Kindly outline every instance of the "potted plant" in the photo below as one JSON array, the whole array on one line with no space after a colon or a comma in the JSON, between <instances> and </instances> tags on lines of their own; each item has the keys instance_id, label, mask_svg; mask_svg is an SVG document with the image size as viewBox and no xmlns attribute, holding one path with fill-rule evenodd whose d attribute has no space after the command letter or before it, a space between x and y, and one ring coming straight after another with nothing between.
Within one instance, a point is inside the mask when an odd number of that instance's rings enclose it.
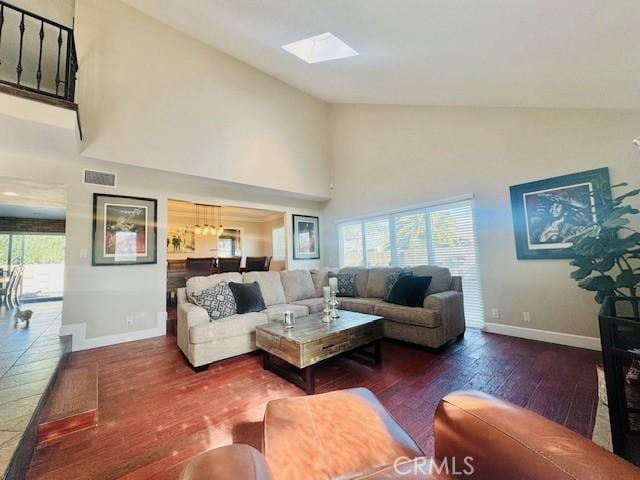
<instances>
[{"instance_id":1,"label":"potted plant","mask_svg":"<svg viewBox=\"0 0 640 480\"><path fill-rule=\"evenodd\" d=\"M570 264L578 268L570 274L582 289L595 292L595 301L601 305L608 296L636 297L640 292L640 232L629 226L631 222L630 217L638 214L639 210L625 203L626 200L640 194L640 189L634 189L615 197L610 201L604 201L596 222L576 236L573 241L573 249L574 257ZM622 183L611 187L614 188L627 187L628 183ZM639 312L635 303L634 315L639 318Z\"/></svg>"},{"instance_id":2,"label":"potted plant","mask_svg":"<svg viewBox=\"0 0 640 480\"><path fill-rule=\"evenodd\" d=\"M640 410L640 311L640 233L630 226L632 217L640 211L625 202L629 199L640 194L640 189L633 189L600 203L605 206L599 211L597 221L573 238L573 249L574 257L570 264L578 268L570 274L581 288L595 293L595 301L602 306L599 316L599 321L613 448L615 452L640 466ZM625 182L611 188L628 187Z\"/></svg>"}]
</instances>

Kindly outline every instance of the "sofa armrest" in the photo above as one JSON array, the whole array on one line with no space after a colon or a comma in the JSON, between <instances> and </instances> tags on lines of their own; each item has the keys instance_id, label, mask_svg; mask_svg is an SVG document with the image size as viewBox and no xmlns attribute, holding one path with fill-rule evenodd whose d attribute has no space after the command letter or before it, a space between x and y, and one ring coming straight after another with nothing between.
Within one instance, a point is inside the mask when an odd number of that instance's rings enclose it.
<instances>
[{"instance_id":1,"label":"sofa armrest","mask_svg":"<svg viewBox=\"0 0 640 480\"><path fill-rule=\"evenodd\" d=\"M462 292L451 290L429 295L424 299L424 308L439 312L443 328L446 330L446 339L453 339L462 335L465 331L464 301Z\"/></svg>"},{"instance_id":2,"label":"sofa armrest","mask_svg":"<svg viewBox=\"0 0 640 480\"><path fill-rule=\"evenodd\" d=\"M180 348L193 364L193 358L191 352L189 337L190 328L197 325L209 323L209 317L207 311L203 308L189 302L185 298L181 299L179 295L177 310L177 343Z\"/></svg>"},{"instance_id":3,"label":"sofa armrest","mask_svg":"<svg viewBox=\"0 0 640 480\"><path fill-rule=\"evenodd\" d=\"M272 478L264 456L254 448L248 445L235 444L214 449L197 456L189 461L180 476L180 480L227 480L231 479L254 480L268 480Z\"/></svg>"},{"instance_id":4,"label":"sofa armrest","mask_svg":"<svg viewBox=\"0 0 640 480\"><path fill-rule=\"evenodd\" d=\"M446 310L448 308L455 308L463 305L463 294L460 292L452 290L431 294L425 297L423 306L428 309L440 311Z\"/></svg>"},{"instance_id":5,"label":"sofa armrest","mask_svg":"<svg viewBox=\"0 0 640 480\"><path fill-rule=\"evenodd\" d=\"M209 322L209 317L207 311L203 308L197 305L190 303L179 303L177 309L178 323L178 327L183 326L188 330L190 328L197 325L207 323Z\"/></svg>"},{"instance_id":6,"label":"sofa armrest","mask_svg":"<svg viewBox=\"0 0 640 480\"><path fill-rule=\"evenodd\" d=\"M593 480L613 477L618 480L628 480L640 478L640 469L596 445L588 439L534 413L479 392L454 392L441 399L434 418L435 456L442 461L446 458L450 466L453 461L459 468L473 468L472 478L481 480L500 479Z\"/></svg>"}]
</instances>

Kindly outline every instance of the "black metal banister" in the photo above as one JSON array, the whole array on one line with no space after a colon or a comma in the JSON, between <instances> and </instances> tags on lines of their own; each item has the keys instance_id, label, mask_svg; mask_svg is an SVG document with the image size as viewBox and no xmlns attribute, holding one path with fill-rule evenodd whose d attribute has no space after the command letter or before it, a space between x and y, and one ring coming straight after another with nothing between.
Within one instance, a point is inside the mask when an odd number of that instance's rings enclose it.
<instances>
[{"instance_id":1,"label":"black metal banister","mask_svg":"<svg viewBox=\"0 0 640 480\"><path fill-rule=\"evenodd\" d=\"M37 20L42 21L47 24L51 25L55 27L60 28L69 32L73 32L73 28L66 26L55 21L49 19L42 16L19 7L12 4L3 0L4 1L0 1L0 4L4 5L10 9L26 15Z\"/></svg>"},{"instance_id":2,"label":"black metal banister","mask_svg":"<svg viewBox=\"0 0 640 480\"><path fill-rule=\"evenodd\" d=\"M0 0L0 51L2 55L0 65L12 57L11 49L15 49L16 68L13 76L7 68L0 69L0 83L70 102L74 101L76 75L78 67L73 29L37 14ZM14 18L20 22L17 31L12 29L13 22L9 19ZM64 61L64 72L60 71Z\"/></svg>"}]
</instances>

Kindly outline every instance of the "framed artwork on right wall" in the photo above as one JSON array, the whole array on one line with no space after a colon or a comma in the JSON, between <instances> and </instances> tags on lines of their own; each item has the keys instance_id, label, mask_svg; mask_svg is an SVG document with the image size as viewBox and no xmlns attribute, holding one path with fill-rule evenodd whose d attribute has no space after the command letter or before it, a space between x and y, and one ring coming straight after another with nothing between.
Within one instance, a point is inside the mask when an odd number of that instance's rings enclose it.
<instances>
[{"instance_id":1,"label":"framed artwork on right wall","mask_svg":"<svg viewBox=\"0 0 640 480\"><path fill-rule=\"evenodd\" d=\"M596 221L603 206L611 201L611 191L608 168L601 168L522 184L510 187L511 202L515 237L517 258L522 260L535 259L572 259L572 238L591 226Z\"/></svg>"},{"instance_id":2,"label":"framed artwork on right wall","mask_svg":"<svg viewBox=\"0 0 640 480\"><path fill-rule=\"evenodd\" d=\"M315 216L295 215L292 216L293 224L293 260L320 259L319 230L319 218Z\"/></svg>"}]
</instances>

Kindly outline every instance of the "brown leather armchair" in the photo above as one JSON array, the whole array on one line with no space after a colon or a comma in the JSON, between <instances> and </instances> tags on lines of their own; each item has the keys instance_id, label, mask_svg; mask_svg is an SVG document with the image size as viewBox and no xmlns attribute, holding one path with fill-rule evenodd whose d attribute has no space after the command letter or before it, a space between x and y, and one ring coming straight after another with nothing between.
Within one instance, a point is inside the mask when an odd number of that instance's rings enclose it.
<instances>
[{"instance_id":1,"label":"brown leather armchair","mask_svg":"<svg viewBox=\"0 0 640 480\"><path fill-rule=\"evenodd\" d=\"M534 413L509 404L479 392L455 392L441 399L434 418L435 458L426 458L417 444L396 422L369 390L359 388L318 395L274 400L267 404L264 423L263 454L248 445L232 445L207 452L190 461L182 474L182 480L267 480L362 479L371 480L394 479L434 479L469 478L479 480L636 480L640 478L640 469L594 444L589 440Z\"/></svg>"}]
</instances>

